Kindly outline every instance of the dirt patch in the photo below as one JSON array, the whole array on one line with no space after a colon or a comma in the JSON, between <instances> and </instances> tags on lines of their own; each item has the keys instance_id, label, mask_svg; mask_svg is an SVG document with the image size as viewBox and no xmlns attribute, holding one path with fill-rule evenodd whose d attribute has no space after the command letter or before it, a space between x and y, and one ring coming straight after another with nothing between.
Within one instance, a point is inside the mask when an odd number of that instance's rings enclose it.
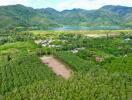
<instances>
[{"instance_id":1,"label":"dirt patch","mask_svg":"<svg viewBox=\"0 0 132 100\"><path fill-rule=\"evenodd\" d=\"M95 38L103 37L107 37L107 35L107 34L87 34L84 36ZM110 37L114 37L119 35L120 34L112 33L110 34L108 34Z\"/></svg>"},{"instance_id":2,"label":"dirt patch","mask_svg":"<svg viewBox=\"0 0 132 100\"><path fill-rule=\"evenodd\" d=\"M36 40L34 42L37 44L39 44L43 41L41 40Z\"/></svg>"},{"instance_id":3,"label":"dirt patch","mask_svg":"<svg viewBox=\"0 0 132 100\"><path fill-rule=\"evenodd\" d=\"M66 79L68 79L71 75L72 71L68 68L66 68L68 67L64 65L66 64L64 64L52 56L44 56L42 57L41 58L42 62L47 65L51 68L52 68L52 70L57 74L55 75L59 75Z\"/></svg>"},{"instance_id":4,"label":"dirt patch","mask_svg":"<svg viewBox=\"0 0 132 100\"><path fill-rule=\"evenodd\" d=\"M95 38L102 37L106 36L106 34L86 34L86 36Z\"/></svg>"},{"instance_id":5,"label":"dirt patch","mask_svg":"<svg viewBox=\"0 0 132 100\"><path fill-rule=\"evenodd\" d=\"M104 61L104 58L102 57L98 57L98 56L94 59L96 59L96 62L100 62Z\"/></svg>"}]
</instances>

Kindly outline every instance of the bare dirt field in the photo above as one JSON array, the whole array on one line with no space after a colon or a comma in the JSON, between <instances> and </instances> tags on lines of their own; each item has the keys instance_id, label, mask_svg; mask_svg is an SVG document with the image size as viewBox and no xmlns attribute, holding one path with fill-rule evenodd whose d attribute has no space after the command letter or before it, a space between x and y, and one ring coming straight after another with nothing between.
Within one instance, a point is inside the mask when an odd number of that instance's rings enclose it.
<instances>
[{"instance_id":1,"label":"bare dirt field","mask_svg":"<svg viewBox=\"0 0 132 100\"><path fill-rule=\"evenodd\" d=\"M50 56L44 56L42 57L41 58L42 62L50 67L56 74L57 75L59 75L66 79L68 79L71 75L71 71L68 67L67 69L67 66L55 58L56 57Z\"/></svg>"},{"instance_id":2,"label":"bare dirt field","mask_svg":"<svg viewBox=\"0 0 132 100\"><path fill-rule=\"evenodd\" d=\"M107 34L84 34L86 35L84 36L96 38L103 37L107 37L107 35ZM108 34L110 36L113 37L120 35L121 34L112 33L110 34Z\"/></svg>"}]
</instances>

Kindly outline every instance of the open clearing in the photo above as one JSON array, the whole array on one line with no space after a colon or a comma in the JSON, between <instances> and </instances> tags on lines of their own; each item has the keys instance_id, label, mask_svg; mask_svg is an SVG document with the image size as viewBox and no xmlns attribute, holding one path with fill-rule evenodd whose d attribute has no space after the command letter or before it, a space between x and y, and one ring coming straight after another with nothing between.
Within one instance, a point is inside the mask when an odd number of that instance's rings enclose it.
<instances>
[{"instance_id":1,"label":"open clearing","mask_svg":"<svg viewBox=\"0 0 132 100\"><path fill-rule=\"evenodd\" d=\"M44 56L42 57L41 58L42 62L47 65L51 68L52 68L52 70L57 74L55 75L59 75L66 79L68 79L71 75L71 70L68 68L61 62L52 56Z\"/></svg>"},{"instance_id":2,"label":"open clearing","mask_svg":"<svg viewBox=\"0 0 132 100\"><path fill-rule=\"evenodd\" d=\"M103 37L107 37L107 34L85 34L85 36L90 37L96 38ZM112 36L112 37L120 35L119 33L115 34L117 33L110 33L112 34L108 34L108 36Z\"/></svg>"}]
</instances>

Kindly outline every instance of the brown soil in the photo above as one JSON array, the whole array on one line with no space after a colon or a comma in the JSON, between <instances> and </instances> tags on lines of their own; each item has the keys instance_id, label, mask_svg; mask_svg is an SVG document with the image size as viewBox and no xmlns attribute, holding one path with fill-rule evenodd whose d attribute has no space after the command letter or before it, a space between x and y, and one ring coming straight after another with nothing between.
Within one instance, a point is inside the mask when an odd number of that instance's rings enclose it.
<instances>
[{"instance_id":1,"label":"brown soil","mask_svg":"<svg viewBox=\"0 0 132 100\"><path fill-rule=\"evenodd\" d=\"M59 75L66 79L68 79L71 75L71 70L64 65L66 64L64 64L52 56L45 56L41 57L42 62L47 65L51 68L52 68L52 70L57 74L55 75Z\"/></svg>"}]
</instances>

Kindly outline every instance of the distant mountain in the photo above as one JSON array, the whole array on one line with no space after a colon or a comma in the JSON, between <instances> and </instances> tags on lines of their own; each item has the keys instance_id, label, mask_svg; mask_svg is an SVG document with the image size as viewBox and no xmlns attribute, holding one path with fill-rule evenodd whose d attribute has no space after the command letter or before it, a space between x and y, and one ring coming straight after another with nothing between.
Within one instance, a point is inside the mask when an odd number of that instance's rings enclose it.
<instances>
[{"instance_id":1,"label":"distant mountain","mask_svg":"<svg viewBox=\"0 0 132 100\"><path fill-rule=\"evenodd\" d=\"M130 13L132 13L132 7L118 6L108 5L106 6L105 6L99 9L101 9L102 10L111 12L119 15L120 16L124 16Z\"/></svg>"},{"instance_id":2,"label":"distant mountain","mask_svg":"<svg viewBox=\"0 0 132 100\"><path fill-rule=\"evenodd\" d=\"M23 27L27 27L42 28L46 28L50 26L54 26L57 24L53 22L55 21L51 21L49 18L45 17L45 16L34 9L29 7L26 7L22 5L12 5L10 6L1 6L0 9L0 28L9 28L22 26Z\"/></svg>"},{"instance_id":3,"label":"distant mountain","mask_svg":"<svg viewBox=\"0 0 132 100\"><path fill-rule=\"evenodd\" d=\"M119 19L121 25L123 26L130 27L132 28L132 7L119 6L107 5L109 6L105 6L99 9L102 11L114 14L121 19Z\"/></svg>"},{"instance_id":4,"label":"distant mountain","mask_svg":"<svg viewBox=\"0 0 132 100\"><path fill-rule=\"evenodd\" d=\"M20 27L24 27L34 29L46 29L50 27L57 27L63 25L88 26L119 26L125 28L132 28L132 7L118 6L109 5L101 7L100 9L94 10L75 9L69 10L65 10L60 12L52 8L34 9L30 7L26 7L18 4L19 5L4 6L0 6L0 28L7 28Z\"/></svg>"}]
</instances>

